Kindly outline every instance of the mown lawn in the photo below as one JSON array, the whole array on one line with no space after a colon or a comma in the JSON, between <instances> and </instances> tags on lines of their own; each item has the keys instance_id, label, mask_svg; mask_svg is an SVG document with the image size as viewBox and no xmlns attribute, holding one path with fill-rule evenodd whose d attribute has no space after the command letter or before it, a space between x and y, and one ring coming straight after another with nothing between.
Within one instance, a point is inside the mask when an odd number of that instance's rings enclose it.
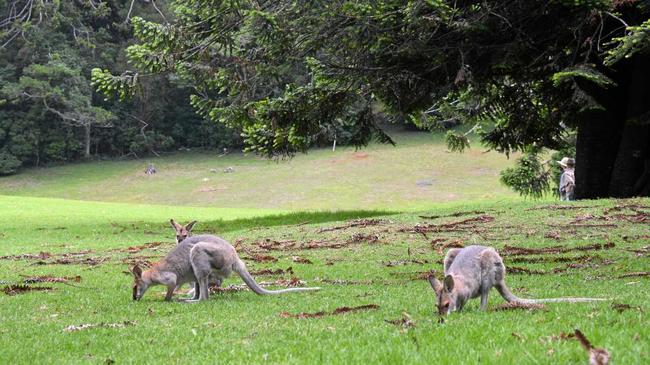
<instances>
[{"instance_id":1,"label":"mown lawn","mask_svg":"<svg viewBox=\"0 0 650 365\"><path fill-rule=\"evenodd\" d=\"M29 287L50 287L54 290L0 295L0 363L298 363L422 363L485 363L516 364L587 363L587 355L578 342L564 335L578 328L597 346L610 350L613 364L646 364L650 355L649 307L650 199L587 201L562 206L530 202L456 204L399 215L377 212L358 212L294 215L266 219L260 217L273 212L75 202L43 199L1 198L0 278L3 288L22 283L26 277L39 275L80 277L80 282L25 284ZM294 278L324 289L318 292L268 297L233 290L213 294L208 302L194 304L162 302L164 288L152 288L140 302L131 301L131 276L124 272L135 262L156 261L173 247L169 217L181 220L200 219L196 233L217 232L238 245L240 253L259 281L283 285ZM521 297L589 296L611 298L604 302L581 304L547 304L545 310L494 311L504 301L493 291L488 312L479 312L477 300L440 323L434 312L434 295L424 278L431 269L440 275L444 246L478 244L495 246L513 271L506 276L511 289ZM555 253L515 255L505 246L534 248L555 247ZM371 306L362 310L327 316L340 307ZM406 327L386 321L401 320L407 314L414 325ZM327 312L322 317L294 318L293 314ZM238 285L243 282L235 276L224 285ZM276 262L255 262L264 256L272 256ZM284 272L271 275L258 273L265 269ZM226 219L239 219L229 228Z\"/></svg>"},{"instance_id":2,"label":"mown lawn","mask_svg":"<svg viewBox=\"0 0 650 365\"><path fill-rule=\"evenodd\" d=\"M34 196L84 200L189 206L292 210L337 209L355 210L360 209L414 210L425 209L432 203L486 199L491 200L518 200L518 196L499 183L499 172L514 163L504 155L494 152L485 153L479 145L463 154L449 153L440 135L433 136L420 132L394 132L397 147L374 144L357 151L352 147L339 147L334 152L327 148L311 150L308 154L298 154L291 160L276 161L235 153L221 157L215 152L181 152L158 158L118 161L107 161L73 164L58 167L24 170L18 175L0 178L0 195ZM143 174L148 162L155 163L158 173L152 176ZM230 173L223 172L230 167L234 170Z\"/></svg>"}]
</instances>

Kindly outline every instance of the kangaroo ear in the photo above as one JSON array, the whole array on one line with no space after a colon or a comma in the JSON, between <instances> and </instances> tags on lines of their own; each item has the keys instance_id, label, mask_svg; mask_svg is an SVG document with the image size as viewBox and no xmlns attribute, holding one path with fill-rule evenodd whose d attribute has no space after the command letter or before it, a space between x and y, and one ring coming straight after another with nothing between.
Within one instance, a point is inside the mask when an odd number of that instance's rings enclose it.
<instances>
[{"instance_id":1,"label":"kangaroo ear","mask_svg":"<svg viewBox=\"0 0 650 365\"><path fill-rule=\"evenodd\" d=\"M434 291L434 292L439 293L443 288L443 284L437 279L432 275L431 274L428 278L428 280L430 284Z\"/></svg>"},{"instance_id":2,"label":"kangaroo ear","mask_svg":"<svg viewBox=\"0 0 650 365\"><path fill-rule=\"evenodd\" d=\"M197 222L198 221L193 221L189 223L188 223L185 227L187 231L191 231L193 227Z\"/></svg>"},{"instance_id":3,"label":"kangaroo ear","mask_svg":"<svg viewBox=\"0 0 650 365\"><path fill-rule=\"evenodd\" d=\"M141 278L142 274L142 269L136 264L131 270L135 277L137 278Z\"/></svg>"},{"instance_id":4,"label":"kangaroo ear","mask_svg":"<svg viewBox=\"0 0 650 365\"><path fill-rule=\"evenodd\" d=\"M175 222L174 219L170 219L170 223L174 230L176 231L180 230L180 229L182 226Z\"/></svg>"},{"instance_id":5,"label":"kangaroo ear","mask_svg":"<svg viewBox=\"0 0 650 365\"><path fill-rule=\"evenodd\" d=\"M454 280L452 276L453 275L447 275L444 280L444 288L449 292L451 292L453 290L454 286Z\"/></svg>"}]
</instances>

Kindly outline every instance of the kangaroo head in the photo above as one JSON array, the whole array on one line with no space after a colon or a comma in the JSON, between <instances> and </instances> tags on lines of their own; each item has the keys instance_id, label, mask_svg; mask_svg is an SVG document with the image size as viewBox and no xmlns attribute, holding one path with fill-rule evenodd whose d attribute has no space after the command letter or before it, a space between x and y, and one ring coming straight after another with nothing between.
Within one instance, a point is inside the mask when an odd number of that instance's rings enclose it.
<instances>
[{"instance_id":1,"label":"kangaroo head","mask_svg":"<svg viewBox=\"0 0 650 365\"><path fill-rule=\"evenodd\" d=\"M447 275L442 283L433 276L430 275L428 279L436 295L437 300L436 303L439 315L446 315L457 309L457 293L454 289L455 284L452 275Z\"/></svg>"},{"instance_id":2,"label":"kangaroo head","mask_svg":"<svg viewBox=\"0 0 650 365\"><path fill-rule=\"evenodd\" d=\"M133 300L140 300L150 285L150 281L143 278L143 272L141 268L136 264L131 270L134 276L133 295Z\"/></svg>"},{"instance_id":3,"label":"kangaroo head","mask_svg":"<svg viewBox=\"0 0 650 365\"><path fill-rule=\"evenodd\" d=\"M174 229L176 234L176 243L178 244L182 242L184 240L192 235L191 231L194 225L198 221L193 221L185 225L186 226L181 225L174 221L174 219L170 219L170 223Z\"/></svg>"}]
</instances>

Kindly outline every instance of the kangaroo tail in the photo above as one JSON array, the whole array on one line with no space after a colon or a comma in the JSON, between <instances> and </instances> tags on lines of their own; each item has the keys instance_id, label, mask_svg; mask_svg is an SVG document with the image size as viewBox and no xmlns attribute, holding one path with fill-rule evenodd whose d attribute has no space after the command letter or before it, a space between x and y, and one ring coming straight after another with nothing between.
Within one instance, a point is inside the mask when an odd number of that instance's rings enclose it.
<instances>
[{"instance_id":1,"label":"kangaroo tail","mask_svg":"<svg viewBox=\"0 0 650 365\"><path fill-rule=\"evenodd\" d=\"M246 268L244 263L239 259L233 266L233 270L240 276L249 288L257 294L262 295L274 295L292 292L311 291L320 290L320 287L298 288L290 288L278 290L267 290L261 287L254 279L250 274Z\"/></svg>"},{"instance_id":2,"label":"kangaroo tail","mask_svg":"<svg viewBox=\"0 0 650 365\"><path fill-rule=\"evenodd\" d=\"M506 285L504 281L503 281L495 285L498 291L504 299L508 302L516 302L526 304L548 303L557 302L568 302L572 303L581 302L587 302L600 301L609 300L606 298L574 298L570 297L560 298L530 299L519 298L512 293Z\"/></svg>"}]
</instances>

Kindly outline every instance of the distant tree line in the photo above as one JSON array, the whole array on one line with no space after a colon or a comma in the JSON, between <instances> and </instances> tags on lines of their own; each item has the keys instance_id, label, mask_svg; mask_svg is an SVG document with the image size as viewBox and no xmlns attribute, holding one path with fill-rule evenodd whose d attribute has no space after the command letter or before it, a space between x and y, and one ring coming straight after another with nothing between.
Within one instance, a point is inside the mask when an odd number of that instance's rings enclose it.
<instances>
[{"instance_id":1,"label":"distant tree line","mask_svg":"<svg viewBox=\"0 0 650 365\"><path fill-rule=\"evenodd\" d=\"M134 42L131 18L137 16L154 21L165 22L168 18L167 1L118 0L114 1L89 0L85 1L0 0L0 175L13 174L22 167L47 165L90 158L130 156L137 157L177 149L181 147L215 149L242 145L238 130L208 120L196 114L189 102L192 87L172 74L151 76L143 80L133 98L125 102L106 100L104 96L93 91L91 83L91 70L95 67L104 67L120 72L128 69L126 47Z\"/></svg>"}]
</instances>

